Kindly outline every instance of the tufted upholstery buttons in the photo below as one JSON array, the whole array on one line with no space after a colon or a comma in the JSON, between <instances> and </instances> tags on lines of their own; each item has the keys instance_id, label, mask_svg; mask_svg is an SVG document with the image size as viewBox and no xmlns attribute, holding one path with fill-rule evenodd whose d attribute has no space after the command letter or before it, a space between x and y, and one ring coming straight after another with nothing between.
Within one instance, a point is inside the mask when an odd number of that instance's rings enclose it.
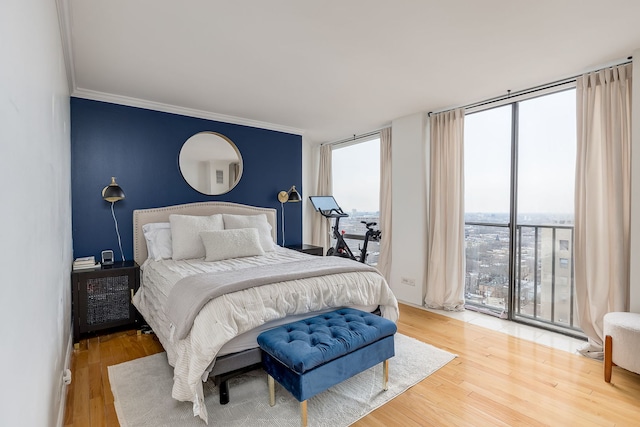
<instances>
[{"instance_id":1,"label":"tufted upholstery buttons","mask_svg":"<svg viewBox=\"0 0 640 427\"><path fill-rule=\"evenodd\" d=\"M394 356L394 335L397 329L395 323L372 314L350 309L342 309L264 332L258 336L258 343L262 351L262 365L268 376L270 406L275 406L275 380L301 402L301 425L307 427L307 399L381 362L383 363L383 389L387 390L389 359Z\"/></svg>"}]
</instances>

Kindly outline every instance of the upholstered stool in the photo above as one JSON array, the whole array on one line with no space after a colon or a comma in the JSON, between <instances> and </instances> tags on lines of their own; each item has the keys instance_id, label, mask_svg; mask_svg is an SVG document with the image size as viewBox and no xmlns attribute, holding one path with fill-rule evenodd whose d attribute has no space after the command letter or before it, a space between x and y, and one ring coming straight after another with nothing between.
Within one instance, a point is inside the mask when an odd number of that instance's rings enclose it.
<instances>
[{"instance_id":1,"label":"upholstered stool","mask_svg":"<svg viewBox=\"0 0 640 427\"><path fill-rule=\"evenodd\" d=\"M618 312L610 312L605 315L603 321L603 331L605 336L604 357L604 375L606 383L611 381L612 366L619 366L630 371L640 374L640 313Z\"/></svg>"},{"instance_id":2,"label":"upholstered stool","mask_svg":"<svg viewBox=\"0 0 640 427\"><path fill-rule=\"evenodd\" d=\"M270 398L270 405L275 406L275 390L274 379L292 394L301 404L301 425L307 426L307 399L379 363L383 363L383 389L387 390L388 372L388 359L394 356L394 335L397 330L396 323L373 314L353 309L344 308L262 332L258 337L258 343L263 351L262 356L263 367L268 375Z\"/></svg>"}]
</instances>

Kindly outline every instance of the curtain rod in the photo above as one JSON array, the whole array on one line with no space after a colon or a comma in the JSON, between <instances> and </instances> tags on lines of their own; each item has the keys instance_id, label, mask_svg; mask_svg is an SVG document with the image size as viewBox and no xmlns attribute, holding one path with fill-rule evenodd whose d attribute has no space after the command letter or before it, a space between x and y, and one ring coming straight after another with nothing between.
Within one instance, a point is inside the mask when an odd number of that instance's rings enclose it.
<instances>
[{"instance_id":1,"label":"curtain rod","mask_svg":"<svg viewBox=\"0 0 640 427\"><path fill-rule=\"evenodd\" d=\"M542 85L536 86L513 93L509 90L508 90L506 95L502 95L462 106L448 108L428 113L429 117L434 114L442 113L455 110L459 108L469 109L483 106L502 101L513 97L526 95L540 91L549 89L567 84L576 81L578 77L588 73L595 72L605 69L632 63L632 56L629 56L624 60L602 67L577 75Z\"/></svg>"},{"instance_id":2,"label":"curtain rod","mask_svg":"<svg viewBox=\"0 0 640 427\"><path fill-rule=\"evenodd\" d=\"M366 138L378 134L381 130L392 127L388 125L383 127L382 127L372 131L358 135L354 134L351 138L346 138L341 140L330 142L322 143L321 146L328 145L338 145L346 143L355 141L359 139Z\"/></svg>"}]
</instances>

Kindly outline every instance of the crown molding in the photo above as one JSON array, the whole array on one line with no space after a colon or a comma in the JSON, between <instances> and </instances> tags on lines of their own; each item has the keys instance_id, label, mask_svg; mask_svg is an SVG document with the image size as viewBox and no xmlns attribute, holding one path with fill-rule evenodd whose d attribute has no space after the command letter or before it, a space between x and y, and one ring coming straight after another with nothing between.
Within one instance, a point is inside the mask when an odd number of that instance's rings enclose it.
<instances>
[{"instance_id":1,"label":"crown molding","mask_svg":"<svg viewBox=\"0 0 640 427\"><path fill-rule=\"evenodd\" d=\"M91 90L77 87L73 53L71 15L70 11L69 0L56 0L63 53L67 74L70 96L75 97L124 105L192 117L264 129L303 136L306 130L297 128L238 117L161 103L130 97Z\"/></svg>"},{"instance_id":2,"label":"crown molding","mask_svg":"<svg viewBox=\"0 0 640 427\"><path fill-rule=\"evenodd\" d=\"M68 88L70 93L75 89L75 71L73 65L74 64L73 57L71 30L71 22L68 0L56 0L57 11L58 15L61 42L62 46L64 61L67 73Z\"/></svg>"},{"instance_id":3,"label":"crown molding","mask_svg":"<svg viewBox=\"0 0 640 427\"><path fill-rule=\"evenodd\" d=\"M290 134L303 135L305 130L297 128L265 122L248 119L201 110L194 109L167 104L119 95L79 88L75 88L71 94L72 97L87 99L117 104L176 114L181 115L246 126L276 131Z\"/></svg>"}]
</instances>

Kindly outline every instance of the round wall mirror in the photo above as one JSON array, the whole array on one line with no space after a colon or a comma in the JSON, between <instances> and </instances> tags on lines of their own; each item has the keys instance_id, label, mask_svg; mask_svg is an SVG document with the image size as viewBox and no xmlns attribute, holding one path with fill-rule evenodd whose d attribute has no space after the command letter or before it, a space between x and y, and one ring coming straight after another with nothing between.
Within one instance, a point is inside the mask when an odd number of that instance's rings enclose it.
<instances>
[{"instance_id":1,"label":"round wall mirror","mask_svg":"<svg viewBox=\"0 0 640 427\"><path fill-rule=\"evenodd\" d=\"M214 132L201 132L189 138L182 146L179 156L179 166L182 176L189 185L199 192L208 195L218 195L226 193L235 187L241 178L243 167L242 157L236 145L229 138Z\"/></svg>"}]
</instances>

